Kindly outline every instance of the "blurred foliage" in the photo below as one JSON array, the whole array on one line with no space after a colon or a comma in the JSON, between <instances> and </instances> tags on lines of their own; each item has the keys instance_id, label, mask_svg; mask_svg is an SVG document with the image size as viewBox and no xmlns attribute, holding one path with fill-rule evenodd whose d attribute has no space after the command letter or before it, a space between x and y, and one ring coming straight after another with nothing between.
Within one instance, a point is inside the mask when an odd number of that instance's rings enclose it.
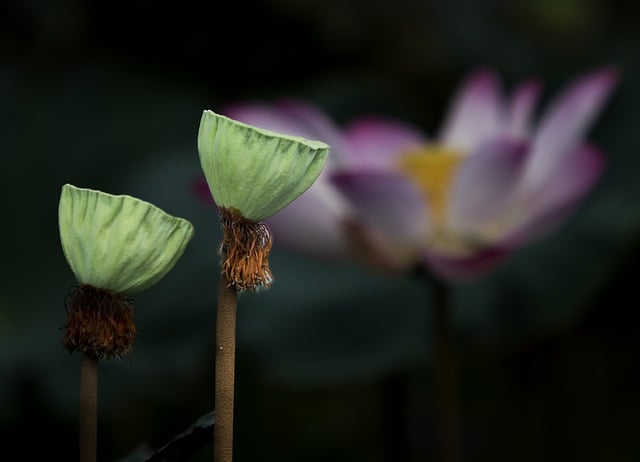
<instances>
[{"instance_id":1,"label":"blurred foliage","mask_svg":"<svg viewBox=\"0 0 640 462\"><path fill-rule=\"evenodd\" d=\"M635 293L640 231L639 139L634 122L640 119L638 5L620 1L582 0L525 2L452 0L446 2L337 0L227 2L99 2L30 0L3 2L0 7L0 143L4 162L1 186L5 266L0 279L0 435L6 455L18 450L24 460L75 456L79 360L60 346L65 294L75 282L58 244L57 203L63 183L138 196L194 223L196 232L182 259L161 282L136 298L136 322L140 333L130 360L101 363L99 442L102 461L117 460L147 445L161 446L211 409L219 232L216 214L191 194L191 183L200 173L195 142L201 110L236 100L293 96L318 103L340 122L368 112L405 118L434 134L453 88L466 72L482 65L499 69L508 88L525 77L540 76L550 96L573 76L606 63L620 66L623 82L590 136L608 156L605 177L577 214L558 231L522 249L492 275L454 290L466 461L637 461L638 374L633 366L637 354ZM236 438L236 460L385 461L385 386L389 377L403 377L408 403L397 395L398 406L406 406L411 446L417 461L434 454L436 433L428 284L416 277L388 277L359 267L309 261L276 248L271 259L277 283L264 294L241 296L239 309Z\"/></svg>"}]
</instances>

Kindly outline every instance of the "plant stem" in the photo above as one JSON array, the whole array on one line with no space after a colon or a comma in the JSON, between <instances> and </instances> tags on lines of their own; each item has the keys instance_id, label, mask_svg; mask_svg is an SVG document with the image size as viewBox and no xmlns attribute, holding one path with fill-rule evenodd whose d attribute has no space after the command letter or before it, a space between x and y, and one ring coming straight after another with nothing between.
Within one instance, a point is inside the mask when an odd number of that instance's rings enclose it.
<instances>
[{"instance_id":1,"label":"plant stem","mask_svg":"<svg viewBox=\"0 0 640 462\"><path fill-rule=\"evenodd\" d=\"M97 453L97 401L98 379L98 359L85 353L82 357L80 389L80 406L79 429L79 458L80 462L95 462Z\"/></svg>"},{"instance_id":2,"label":"plant stem","mask_svg":"<svg viewBox=\"0 0 640 462\"><path fill-rule=\"evenodd\" d=\"M214 442L214 462L232 462L233 436L234 399L235 357L235 343L237 296L235 288L229 284L223 272L220 276L218 299L216 330L215 388L215 400L214 407L215 411Z\"/></svg>"},{"instance_id":3,"label":"plant stem","mask_svg":"<svg viewBox=\"0 0 640 462\"><path fill-rule=\"evenodd\" d=\"M436 376L438 391L439 417L440 445L441 458L442 462L455 462L459 461L458 436L458 404L457 400L456 359L451 319L451 308L449 287L445 283L433 278L433 294L434 316L436 348Z\"/></svg>"}]
</instances>

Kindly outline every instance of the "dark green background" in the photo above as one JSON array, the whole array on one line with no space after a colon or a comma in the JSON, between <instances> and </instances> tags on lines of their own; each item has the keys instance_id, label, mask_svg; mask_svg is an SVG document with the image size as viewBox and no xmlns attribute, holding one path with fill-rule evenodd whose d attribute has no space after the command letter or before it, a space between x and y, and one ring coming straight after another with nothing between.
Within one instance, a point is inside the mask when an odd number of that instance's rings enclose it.
<instances>
[{"instance_id":1,"label":"dark green background","mask_svg":"<svg viewBox=\"0 0 640 462\"><path fill-rule=\"evenodd\" d=\"M11 0L0 4L0 131L3 263L0 284L0 460L16 451L18 460L76 460L79 360L60 346L65 294L76 283L59 246L56 206L63 183L138 196L194 223L196 232L182 259L163 280L136 298L137 341L130 359L100 363L99 461L121 461L144 443L160 446L213 407L213 352L219 233L216 213L192 196L192 182L200 173L195 140L201 111L235 101L296 97L317 103L341 124L356 116L371 113L400 117L435 133L457 83L471 70L489 66L499 71L508 90L524 78L536 76L545 82L544 104L572 78L603 65L616 65L622 73L619 87L589 136L607 155L603 179L573 217L556 232L526 246L491 275L454 290L464 460L485 462L584 461L639 461L637 300L640 223L640 136L637 128L640 112L638 7L629 2L596 0L474 1L257 0L244 2L85 2L78 0ZM437 431L429 284L416 277L387 277L357 266L318 263L276 248L271 259L277 283L267 292L240 298L238 330L235 461L435 461ZM388 456L407 433L409 457ZM211 460L207 447L200 459Z\"/></svg>"}]
</instances>

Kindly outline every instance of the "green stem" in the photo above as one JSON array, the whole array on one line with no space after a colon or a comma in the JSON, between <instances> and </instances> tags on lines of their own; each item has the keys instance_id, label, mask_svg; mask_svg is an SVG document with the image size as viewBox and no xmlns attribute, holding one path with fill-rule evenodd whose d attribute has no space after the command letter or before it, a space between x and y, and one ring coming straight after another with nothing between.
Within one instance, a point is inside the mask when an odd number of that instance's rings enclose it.
<instances>
[{"instance_id":1,"label":"green stem","mask_svg":"<svg viewBox=\"0 0 640 462\"><path fill-rule=\"evenodd\" d=\"M215 390L215 424L213 433L214 439L214 462L232 462L233 442L234 394L235 364L235 343L237 296L235 288L229 285L225 275L221 273L220 277L218 299L216 330Z\"/></svg>"},{"instance_id":2,"label":"green stem","mask_svg":"<svg viewBox=\"0 0 640 462\"><path fill-rule=\"evenodd\" d=\"M449 287L441 281L433 279L433 294L434 316L436 347L436 376L438 391L440 446L441 462L457 462L459 458L458 437L458 413L456 367L456 356L451 318L451 304Z\"/></svg>"},{"instance_id":3,"label":"green stem","mask_svg":"<svg viewBox=\"0 0 640 462\"><path fill-rule=\"evenodd\" d=\"M97 401L98 379L98 359L87 354L83 354L81 368L80 394L79 431L79 458L80 462L95 462L97 453Z\"/></svg>"}]
</instances>

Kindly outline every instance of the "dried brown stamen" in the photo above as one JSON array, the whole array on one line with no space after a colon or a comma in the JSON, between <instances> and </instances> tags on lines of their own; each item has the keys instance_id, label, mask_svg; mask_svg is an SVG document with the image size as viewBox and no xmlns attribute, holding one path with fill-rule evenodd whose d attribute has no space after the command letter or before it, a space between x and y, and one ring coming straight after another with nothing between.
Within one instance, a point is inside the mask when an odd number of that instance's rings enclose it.
<instances>
[{"instance_id":1,"label":"dried brown stamen","mask_svg":"<svg viewBox=\"0 0 640 462\"><path fill-rule=\"evenodd\" d=\"M121 358L130 351L136 337L136 329L133 320L132 301L110 291L87 285L83 285L75 290L68 299L68 317L63 340L63 344L70 352L77 351L97 359Z\"/></svg>"},{"instance_id":2,"label":"dried brown stamen","mask_svg":"<svg viewBox=\"0 0 640 462\"><path fill-rule=\"evenodd\" d=\"M237 211L220 208L220 217L223 233L223 237L219 251L221 258L222 272L231 285L239 291L267 288L271 285L273 278L269 265L268 256L272 246L271 234L265 224L246 219Z\"/></svg>"}]
</instances>

